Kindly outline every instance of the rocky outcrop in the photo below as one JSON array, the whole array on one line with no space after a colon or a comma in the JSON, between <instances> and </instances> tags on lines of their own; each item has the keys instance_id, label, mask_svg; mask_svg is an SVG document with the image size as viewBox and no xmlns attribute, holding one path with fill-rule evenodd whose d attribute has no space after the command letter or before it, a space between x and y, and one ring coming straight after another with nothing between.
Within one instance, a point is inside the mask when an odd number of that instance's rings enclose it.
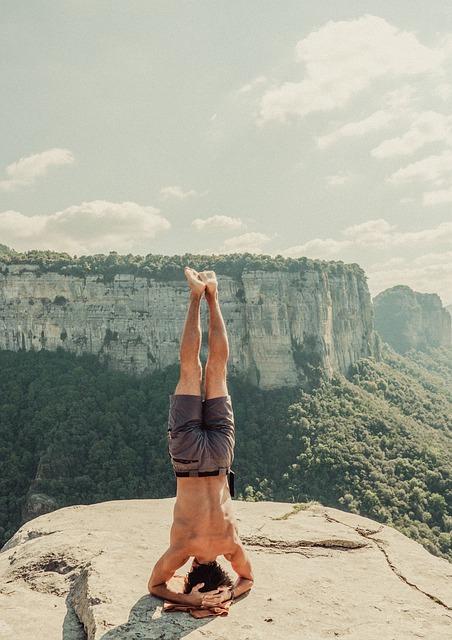
<instances>
[{"instance_id":1,"label":"rocky outcrop","mask_svg":"<svg viewBox=\"0 0 452 640\"><path fill-rule=\"evenodd\" d=\"M419 293L404 285L398 285L382 292L373 299L375 314L375 326L381 337L397 351L402 354L411 349L425 350L431 347L451 346L451 317L442 304L440 297L436 294Z\"/></svg>"},{"instance_id":2,"label":"rocky outcrop","mask_svg":"<svg viewBox=\"0 0 452 640\"><path fill-rule=\"evenodd\" d=\"M76 353L91 352L109 361L113 367L137 373L161 369L178 361L179 342L186 311L187 287L184 281L161 280L119 273L109 282L95 274L82 277L52 271L42 272L37 264L0 263L0 348L12 350L49 349L63 348ZM230 372L245 372L249 380L263 388L297 385L307 379L314 368L319 368L329 375L334 371L346 373L350 364L364 356L377 355L378 346L373 326L373 312L364 272L338 264L334 270L308 263L302 271L246 271L236 278L220 274L219 283L222 307L230 338ZM207 328L206 308L203 308L203 327ZM206 356L206 343L204 339L202 358Z\"/></svg>"},{"instance_id":3,"label":"rocky outcrop","mask_svg":"<svg viewBox=\"0 0 452 640\"><path fill-rule=\"evenodd\" d=\"M255 585L249 594L233 604L227 617L197 620L184 613L162 612L162 601L147 594L147 581L154 563L167 547L174 499L118 501L64 508L31 521L21 528L0 552L0 637L4 640L96 640L169 639L233 638L237 640L264 640L271 638L318 640L326 638L346 638L350 640L398 640L424 638L442 640L450 637L452 614L451 565L445 560L434 557L418 544L391 528L363 517L311 503L300 509L291 504L234 502L241 534L251 557L255 576ZM221 556L220 561L230 571L230 566ZM183 574L188 565L178 571Z\"/></svg>"}]
</instances>

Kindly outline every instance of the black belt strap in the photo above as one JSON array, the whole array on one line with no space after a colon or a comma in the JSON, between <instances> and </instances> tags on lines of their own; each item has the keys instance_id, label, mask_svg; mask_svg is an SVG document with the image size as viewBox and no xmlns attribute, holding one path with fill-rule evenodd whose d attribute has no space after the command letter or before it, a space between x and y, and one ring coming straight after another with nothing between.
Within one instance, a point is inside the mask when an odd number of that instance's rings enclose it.
<instances>
[{"instance_id":1,"label":"black belt strap","mask_svg":"<svg viewBox=\"0 0 452 640\"><path fill-rule=\"evenodd\" d=\"M217 476L223 473L219 469L212 471L175 471L175 475L178 477L196 477ZM235 497L235 488L234 484L235 474L232 470L227 471L229 489L231 497Z\"/></svg>"}]
</instances>

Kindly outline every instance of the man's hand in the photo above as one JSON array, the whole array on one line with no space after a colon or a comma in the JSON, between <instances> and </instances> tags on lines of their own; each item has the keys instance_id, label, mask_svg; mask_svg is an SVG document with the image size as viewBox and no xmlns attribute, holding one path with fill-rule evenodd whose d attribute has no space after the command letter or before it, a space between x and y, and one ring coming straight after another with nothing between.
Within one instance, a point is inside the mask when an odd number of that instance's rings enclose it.
<instances>
[{"instance_id":1,"label":"man's hand","mask_svg":"<svg viewBox=\"0 0 452 640\"><path fill-rule=\"evenodd\" d=\"M230 600L232 596L231 589L233 588L226 586L220 586L217 590L204 593L200 594L203 596L202 601L202 605L204 608L208 608L217 606L223 602Z\"/></svg>"},{"instance_id":2,"label":"man's hand","mask_svg":"<svg viewBox=\"0 0 452 640\"><path fill-rule=\"evenodd\" d=\"M225 587L205 592L201 592L200 590L204 585L206 583L199 583L193 587L190 593L186 596L189 604L197 607L204 608L208 608L208 606L215 606L210 603L210 599L218 597L220 594L220 590Z\"/></svg>"}]
</instances>

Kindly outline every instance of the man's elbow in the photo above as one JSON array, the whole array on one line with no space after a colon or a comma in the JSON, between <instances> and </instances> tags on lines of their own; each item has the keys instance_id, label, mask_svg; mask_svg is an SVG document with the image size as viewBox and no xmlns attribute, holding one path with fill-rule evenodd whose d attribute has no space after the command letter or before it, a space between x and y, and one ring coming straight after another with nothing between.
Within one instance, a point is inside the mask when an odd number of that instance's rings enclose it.
<instances>
[{"instance_id":1,"label":"man's elbow","mask_svg":"<svg viewBox=\"0 0 452 640\"><path fill-rule=\"evenodd\" d=\"M162 584L155 584L151 577L148 582L148 589L149 593L155 596L156 596L160 595L161 591Z\"/></svg>"}]
</instances>

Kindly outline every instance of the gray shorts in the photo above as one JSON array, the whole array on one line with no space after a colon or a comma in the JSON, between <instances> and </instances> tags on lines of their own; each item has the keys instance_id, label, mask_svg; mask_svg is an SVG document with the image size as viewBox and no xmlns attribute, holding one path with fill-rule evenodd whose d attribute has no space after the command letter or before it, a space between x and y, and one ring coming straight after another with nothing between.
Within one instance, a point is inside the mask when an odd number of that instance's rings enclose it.
<instances>
[{"instance_id":1,"label":"gray shorts","mask_svg":"<svg viewBox=\"0 0 452 640\"><path fill-rule=\"evenodd\" d=\"M171 458L174 471L211 471L231 467L234 458L235 430L234 417L230 395L202 400L201 395L175 394L169 394L168 449Z\"/></svg>"}]
</instances>

